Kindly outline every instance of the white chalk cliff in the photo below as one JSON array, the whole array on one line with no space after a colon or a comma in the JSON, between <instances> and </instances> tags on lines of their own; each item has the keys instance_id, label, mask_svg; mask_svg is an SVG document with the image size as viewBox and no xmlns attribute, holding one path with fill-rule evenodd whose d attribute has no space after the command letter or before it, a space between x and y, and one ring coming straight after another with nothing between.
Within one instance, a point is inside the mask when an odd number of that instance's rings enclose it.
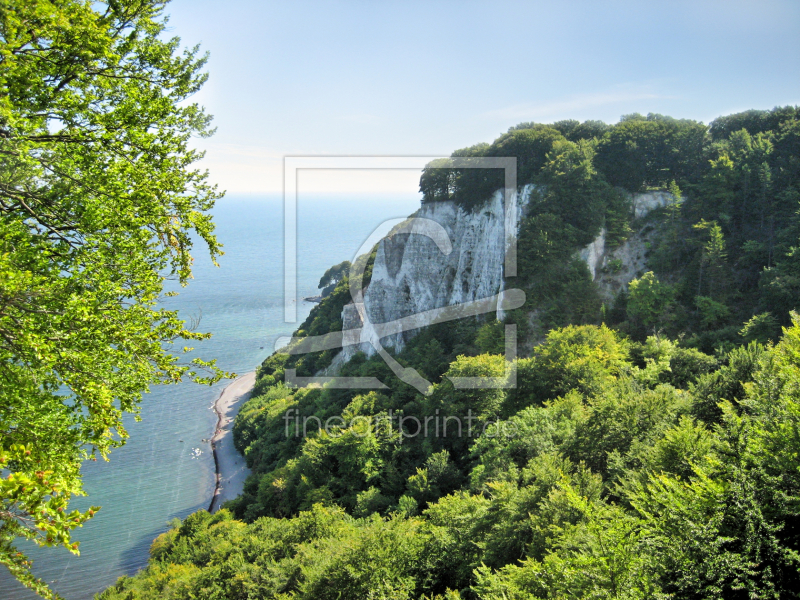
<instances>
[{"instance_id":1,"label":"white chalk cliff","mask_svg":"<svg viewBox=\"0 0 800 600\"><path fill-rule=\"evenodd\" d=\"M588 245L579 252L579 256L586 264L593 280L597 285L602 299L608 303L631 281L646 270L646 261L649 243L652 242L658 230L651 226L645 225L637 230L623 243L614 249L607 245L605 229ZM668 206L674 199L670 193L663 191L656 191L632 195L633 216L635 220L642 219L655 209Z\"/></svg>"},{"instance_id":2,"label":"white chalk cliff","mask_svg":"<svg viewBox=\"0 0 800 600\"><path fill-rule=\"evenodd\" d=\"M360 340L371 339L370 324L389 322L426 311L491 297L503 290L503 286L514 287L514 279L510 277L504 281L504 264L507 246L506 232L515 236L534 188L528 184L504 208L503 195L499 190L480 210L468 213L449 201L424 204L412 217L434 220L446 230L452 245L452 251L445 255L432 239L423 235L406 233L390 234L379 242L370 283L364 294L364 309L370 322L364 326L355 304L345 305L342 315L344 331L364 327ZM605 231L601 231L600 236L579 253L605 296L613 295L614 291L634 278L644 265L644 243L637 233L618 248L611 250L606 248ZM633 209L636 218L641 218L655 208L667 205L672 199L667 192L652 192L633 196ZM358 350L372 356L376 349L368 342L344 347L332 366L348 361ZM380 340L385 347L400 350L416 331L407 331L390 335ZM615 269L614 277L605 277L611 260Z\"/></svg>"}]
</instances>

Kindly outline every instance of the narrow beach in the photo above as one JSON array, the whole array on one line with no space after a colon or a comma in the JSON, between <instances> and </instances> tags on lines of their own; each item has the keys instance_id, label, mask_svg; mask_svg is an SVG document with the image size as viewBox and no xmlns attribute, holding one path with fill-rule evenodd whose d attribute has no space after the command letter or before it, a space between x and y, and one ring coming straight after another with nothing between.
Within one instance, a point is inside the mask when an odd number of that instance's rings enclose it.
<instances>
[{"instance_id":1,"label":"narrow beach","mask_svg":"<svg viewBox=\"0 0 800 600\"><path fill-rule=\"evenodd\" d=\"M223 503L236 497L243 491L244 481L250 473L244 458L234 447L232 429L234 420L241 406L250 396L255 380L255 372L250 372L239 377L225 387L213 406L217 416L217 423L215 433L211 440L216 472L216 481L215 490L209 508L210 513L216 511Z\"/></svg>"}]
</instances>

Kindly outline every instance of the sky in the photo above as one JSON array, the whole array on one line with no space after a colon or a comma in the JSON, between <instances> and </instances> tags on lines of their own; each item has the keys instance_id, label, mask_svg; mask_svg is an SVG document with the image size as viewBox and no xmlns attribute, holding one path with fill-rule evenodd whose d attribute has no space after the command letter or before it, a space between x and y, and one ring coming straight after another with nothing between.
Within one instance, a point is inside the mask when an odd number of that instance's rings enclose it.
<instances>
[{"instance_id":1,"label":"sky","mask_svg":"<svg viewBox=\"0 0 800 600\"><path fill-rule=\"evenodd\" d=\"M717 1L555 1L551 2L411 0L401 2L353 0L339 1L174 0L165 8L170 17L168 34L180 37L185 46L199 45L209 53L209 81L194 98L212 114L218 133L195 144L207 152L202 165L209 169L213 181L230 194L275 194L283 192L284 156L446 156L458 148L492 141L518 122L597 119L615 124L623 114L652 112L709 122L718 116L748 109L800 104L800 4L797 0ZM419 171L382 169L370 171L302 171L298 177L300 193L417 193Z\"/></svg>"}]
</instances>

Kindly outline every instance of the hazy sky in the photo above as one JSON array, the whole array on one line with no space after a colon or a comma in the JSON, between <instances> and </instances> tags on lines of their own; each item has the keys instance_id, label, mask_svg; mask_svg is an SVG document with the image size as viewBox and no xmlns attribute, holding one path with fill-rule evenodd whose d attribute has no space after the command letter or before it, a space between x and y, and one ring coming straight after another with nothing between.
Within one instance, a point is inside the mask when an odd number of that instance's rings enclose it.
<instances>
[{"instance_id":1,"label":"hazy sky","mask_svg":"<svg viewBox=\"0 0 800 600\"><path fill-rule=\"evenodd\" d=\"M231 193L280 192L283 185L282 157L288 155L449 155L454 149L492 140L516 123L533 120L543 122L569 118L616 122L622 114L655 112L707 122L720 115L747 109L800 103L800 4L797 0L620 2L405 1L401 2L334 1L302 2L175 0L167 6L171 33L210 52L210 80L197 99L215 116L216 136L199 142L214 180ZM416 190L417 172L380 170L369 177L362 171L344 180L334 174L307 173L301 178L300 189L334 191L379 189Z\"/></svg>"}]
</instances>

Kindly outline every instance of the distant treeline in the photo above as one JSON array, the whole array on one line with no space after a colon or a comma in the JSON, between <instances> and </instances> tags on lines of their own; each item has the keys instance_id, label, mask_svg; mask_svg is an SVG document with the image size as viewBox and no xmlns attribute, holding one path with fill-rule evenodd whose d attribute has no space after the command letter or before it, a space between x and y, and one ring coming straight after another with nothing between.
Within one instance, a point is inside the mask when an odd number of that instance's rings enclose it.
<instances>
[{"instance_id":1,"label":"distant treeline","mask_svg":"<svg viewBox=\"0 0 800 600\"><path fill-rule=\"evenodd\" d=\"M633 191L665 187L673 180L683 189L700 183L710 168L709 161L718 159L732 133L745 131L752 137L763 134L780 147L769 163L774 168L793 150L780 142L788 136L797 135L784 130L797 122L800 108L787 106L768 111L754 110L718 118L708 125L695 121L654 114L643 115L636 113L623 116L618 124L610 125L600 121L563 120L550 124L528 122L512 127L491 144L483 143L453 152L452 157L517 157L517 181L520 186L530 183L547 183L552 175L553 159L572 145L588 146L593 157L593 165L607 183ZM484 202L490 194L504 185L502 169L447 168L448 160L441 159L431 163L421 176L420 187L424 202L451 200L470 209Z\"/></svg>"}]
</instances>

